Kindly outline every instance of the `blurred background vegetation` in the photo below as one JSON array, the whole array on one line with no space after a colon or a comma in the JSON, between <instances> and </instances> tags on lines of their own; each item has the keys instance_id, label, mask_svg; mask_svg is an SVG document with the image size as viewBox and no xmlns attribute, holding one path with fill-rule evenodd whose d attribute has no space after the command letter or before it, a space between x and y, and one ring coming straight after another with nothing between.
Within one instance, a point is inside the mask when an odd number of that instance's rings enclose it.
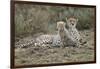
<instances>
[{"instance_id":1,"label":"blurred background vegetation","mask_svg":"<svg viewBox=\"0 0 100 69\"><path fill-rule=\"evenodd\" d=\"M55 33L56 29L56 22L61 20L66 22L65 18L67 17L74 16L78 18L79 20L77 25L77 29L80 30L90 29L94 27L94 19L95 21L94 17L95 13L94 12L94 8L85 8L77 7L61 6L50 6L40 5L24 4L15 4L15 36L17 37L22 36L26 36L35 34L43 32L41 33Z\"/></svg>"}]
</instances>

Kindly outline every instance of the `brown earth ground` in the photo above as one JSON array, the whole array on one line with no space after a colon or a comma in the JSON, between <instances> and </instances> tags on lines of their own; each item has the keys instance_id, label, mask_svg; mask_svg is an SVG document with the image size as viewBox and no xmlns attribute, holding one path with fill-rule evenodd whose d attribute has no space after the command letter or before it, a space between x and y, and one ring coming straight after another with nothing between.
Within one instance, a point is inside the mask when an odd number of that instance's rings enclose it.
<instances>
[{"instance_id":1,"label":"brown earth ground","mask_svg":"<svg viewBox=\"0 0 100 69\"><path fill-rule=\"evenodd\" d=\"M60 63L65 63L78 62L93 61L94 61L94 47L95 49L94 45L95 47L94 42L94 32L90 30L83 30L85 31L80 31L80 33L82 37L87 43L83 45L80 47L67 47L63 48L57 47L35 47L33 44L31 47L25 48L15 48L15 64L16 66L21 65L30 65L34 64L32 65L37 64L45 64ZM33 39L32 38L32 37L27 37L23 39L20 40L23 41L21 40L26 41Z\"/></svg>"}]
</instances>

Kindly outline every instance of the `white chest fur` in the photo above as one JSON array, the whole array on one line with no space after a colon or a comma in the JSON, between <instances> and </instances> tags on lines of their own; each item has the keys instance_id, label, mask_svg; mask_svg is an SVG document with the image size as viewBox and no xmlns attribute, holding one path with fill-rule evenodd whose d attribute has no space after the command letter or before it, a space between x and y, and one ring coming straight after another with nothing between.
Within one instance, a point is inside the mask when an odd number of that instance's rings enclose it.
<instances>
[{"instance_id":1,"label":"white chest fur","mask_svg":"<svg viewBox=\"0 0 100 69\"><path fill-rule=\"evenodd\" d=\"M70 35L73 39L75 41L79 41L80 39L80 35L77 29L75 28L69 28L68 31Z\"/></svg>"}]
</instances>

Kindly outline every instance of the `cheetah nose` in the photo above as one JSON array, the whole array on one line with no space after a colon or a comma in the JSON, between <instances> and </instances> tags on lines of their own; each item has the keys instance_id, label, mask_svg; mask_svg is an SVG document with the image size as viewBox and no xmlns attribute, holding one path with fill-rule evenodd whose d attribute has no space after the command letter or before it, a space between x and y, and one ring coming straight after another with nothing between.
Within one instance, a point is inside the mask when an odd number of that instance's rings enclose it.
<instances>
[{"instance_id":1,"label":"cheetah nose","mask_svg":"<svg viewBox=\"0 0 100 69\"><path fill-rule=\"evenodd\" d=\"M73 22L72 25L74 25Z\"/></svg>"}]
</instances>

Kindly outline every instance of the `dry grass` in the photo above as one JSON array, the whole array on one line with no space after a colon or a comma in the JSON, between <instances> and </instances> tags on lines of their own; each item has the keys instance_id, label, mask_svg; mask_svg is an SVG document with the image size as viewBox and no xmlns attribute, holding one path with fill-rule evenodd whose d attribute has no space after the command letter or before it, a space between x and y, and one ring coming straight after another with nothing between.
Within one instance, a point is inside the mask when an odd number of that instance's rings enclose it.
<instances>
[{"instance_id":1,"label":"dry grass","mask_svg":"<svg viewBox=\"0 0 100 69\"><path fill-rule=\"evenodd\" d=\"M32 64L30 65L35 64L45 64L60 63L66 63L77 62L92 61L94 60L94 37L93 39L94 35L94 32L89 30L84 30L86 31L82 31L80 32L82 36L87 43L79 48L77 47L67 47L63 48L57 47L49 47L51 48L47 47L34 47L34 45L30 47L26 48L20 48L22 49L16 48L15 49L15 65L28 65ZM27 36L26 40L29 39L29 40L33 38L28 38Z\"/></svg>"}]
</instances>

